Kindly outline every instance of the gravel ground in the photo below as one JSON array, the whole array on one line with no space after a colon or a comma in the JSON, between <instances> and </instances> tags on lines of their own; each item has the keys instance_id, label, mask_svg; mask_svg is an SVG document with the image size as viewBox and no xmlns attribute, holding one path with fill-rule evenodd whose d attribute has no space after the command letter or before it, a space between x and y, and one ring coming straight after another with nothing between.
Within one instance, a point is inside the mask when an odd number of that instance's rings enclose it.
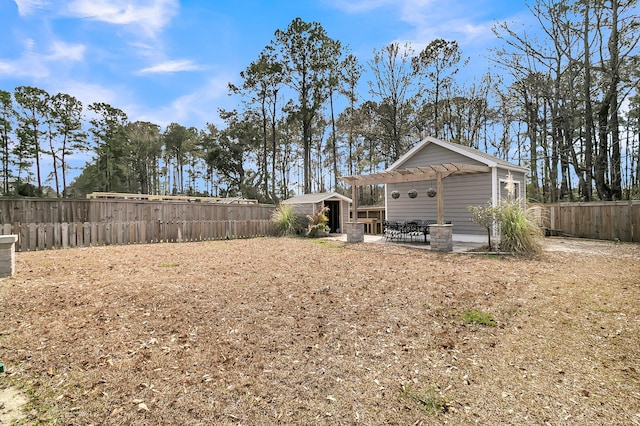
<instances>
[{"instance_id":1,"label":"gravel ground","mask_svg":"<svg viewBox=\"0 0 640 426\"><path fill-rule=\"evenodd\" d=\"M308 424L521 424L640 425L640 245L554 238L544 240L545 252L532 258L493 255L445 254L390 244L347 244L340 241L287 238L260 238L214 242L118 246L17 253L17 276L0 281L0 360L7 368L0 383L0 408L7 404L8 389L30 395L19 424L109 425ZM471 310L494 317L496 326L467 322L464 318Z\"/></svg>"}]
</instances>

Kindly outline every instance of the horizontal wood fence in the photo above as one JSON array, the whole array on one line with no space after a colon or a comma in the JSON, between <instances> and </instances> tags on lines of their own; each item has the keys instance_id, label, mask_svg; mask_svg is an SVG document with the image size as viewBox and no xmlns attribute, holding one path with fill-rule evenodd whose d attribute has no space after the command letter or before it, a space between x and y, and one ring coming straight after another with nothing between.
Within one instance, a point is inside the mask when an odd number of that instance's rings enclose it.
<instances>
[{"instance_id":1,"label":"horizontal wood fence","mask_svg":"<svg viewBox=\"0 0 640 426\"><path fill-rule=\"evenodd\" d=\"M124 200L100 199L77 199L7 198L0 198L0 224L17 223L49 223L104 222L169 221L269 219L276 206L267 204L224 204L178 201Z\"/></svg>"},{"instance_id":2,"label":"horizontal wood fence","mask_svg":"<svg viewBox=\"0 0 640 426\"><path fill-rule=\"evenodd\" d=\"M23 199L0 199L0 235L18 234L17 251L26 251L73 247L84 247L102 245L159 243L164 242L182 242L274 236L278 234L277 224L269 220L276 206L255 204L239 205L224 205L204 203L133 200L99 200Z\"/></svg>"},{"instance_id":3,"label":"horizontal wood fence","mask_svg":"<svg viewBox=\"0 0 640 426\"><path fill-rule=\"evenodd\" d=\"M19 236L16 245L16 251L26 251L106 245L141 244L168 242L183 242L275 236L278 232L277 226L271 220L264 220L196 221L116 222L53 223L5 224L0 227L3 235L15 234Z\"/></svg>"},{"instance_id":4,"label":"horizontal wood fence","mask_svg":"<svg viewBox=\"0 0 640 426\"><path fill-rule=\"evenodd\" d=\"M576 237L609 240L616 240L628 242L640 242L640 200L625 201L540 204L529 204L528 208L532 211L539 225L552 234Z\"/></svg>"}]
</instances>

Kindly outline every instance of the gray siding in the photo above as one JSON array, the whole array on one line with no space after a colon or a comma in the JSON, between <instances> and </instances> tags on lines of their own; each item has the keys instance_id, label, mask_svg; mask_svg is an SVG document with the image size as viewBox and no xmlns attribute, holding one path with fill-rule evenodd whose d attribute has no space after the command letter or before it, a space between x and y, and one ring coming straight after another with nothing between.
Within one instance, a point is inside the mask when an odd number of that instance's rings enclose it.
<instances>
[{"instance_id":1,"label":"gray siding","mask_svg":"<svg viewBox=\"0 0 640 426\"><path fill-rule=\"evenodd\" d=\"M485 205L492 200L492 175L491 172L447 177L443 179L443 196L444 220L453 222L455 234L486 235L486 229L472 222L467 206L472 205ZM387 185L387 205L386 216L390 220L437 219L437 197L430 198L425 194L429 187L436 188L436 180L422 182ZM429 143L399 167L407 168L450 163L458 163L480 165L484 164L434 144ZM418 190L418 195L414 200L408 197L407 192L412 188ZM396 189L401 193L399 199L393 199L389 194Z\"/></svg>"},{"instance_id":2,"label":"gray siding","mask_svg":"<svg viewBox=\"0 0 640 426\"><path fill-rule=\"evenodd\" d=\"M301 203L291 204L295 213L303 215L312 215L318 211L324 206L324 201L319 203ZM349 211L350 203L342 200L337 200L340 204L340 229L343 234L346 228L346 224L349 219ZM328 199L328 201L332 199Z\"/></svg>"},{"instance_id":3,"label":"gray siding","mask_svg":"<svg viewBox=\"0 0 640 426\"><path fill-rule=\"evenodd\" d=\"M302 204L292 204L293 209L295 214L307 215L311 215L321 208L321 203L316 204L312 203L306 203Z\"/></svg>"},{"instance_id":4,"label":"gray siding","mask_svg":"<svg viewBox=\"0 0 640 426\"><path fill-rule=\"evenodd\" d=\"M424 148L417 152L410 158L405 161L399 168L407 168L431 165L439 165L445 163L460 163L476 165L485 165L485 164L454 152L429 142Z\"/></svg>"},{"instance_id":5,"label":"gray siding","mask_svg":"<svg viewBox=\"0 0 640 426\"><path fill-rule=\"evenodd\" d=\"M485 205L491 201L491 172L447 177L442 180L443 186L444 221L451 221L454 226L454 234L486 235L486 229L472 222L467 206L472 205ZM436 180L423 182L395 184L387 184L387 206L386 217L390 220L437 219L437 197L429 198L426 194L427 189L431 187L436 188ZM407 192L413 188L419 192L417 197L413 199L408 197ZM401 196L397 199L393 199L390 194L394 189L399 191Z\"/></svg>"},{"instance_id":6,"label":"gray siding","mask_svg":"<svg viewBox=\"0 0 640 426\"><path fill-rule=\"evenodd\" d=\"M467 208L471 205L480 205L484 206L492 202L497 202L504 194L504 184L508 175L508 171L499 167L489 172L447 177L443 179L443 198L444 220L453 222L454 228L454 234L486 235L486 229L472 222L470 213ZM427 198L426 192L429 187L437 187L435 180L413 183L391 184L386 185L386 217L390 220L437 219L437 198ZM486 165L486 163L478 161L440 146L434 143L426 143L424 147L414 153L401 164L396 167L400 169L450 163L456 163L476 165ZM518 197L526 199L526 175L522 172L511 172L513 180L517 183ZM408 197L407 192L415 188L418 192L417 198L413 199ZM390 194L393 190L397 190L401 193L399 199L393 199Z\"/></svg>"}]
</instances>

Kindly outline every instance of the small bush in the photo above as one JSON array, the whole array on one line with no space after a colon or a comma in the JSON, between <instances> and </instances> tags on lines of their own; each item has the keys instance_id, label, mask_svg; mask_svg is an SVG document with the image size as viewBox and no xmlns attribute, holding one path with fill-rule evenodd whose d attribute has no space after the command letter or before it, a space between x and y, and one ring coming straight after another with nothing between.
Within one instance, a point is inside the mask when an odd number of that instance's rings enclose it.
<instances>
[{"instance_id":1,"label":"small bush","mask_svg":"<svg viewBox=\"0 0 640 426\"><path fill-rule=\"evenodd\" d=\"M491 313L486 312L476 309L470 309L472 310L467 310L462 313L462 317L465 323L472 324L479 324L493 327L497 325L496 321Z\"/></svg>"},{"instance_id":2,"label":"small bush","mask_svg":"<svg viewBox=\"0 0 640 426\"><path fill-rule=\"evenodd\" d=\"M543 233L535 221L525 209L520 201L517 199L512 201L504 201L500 206L498 213L498 220L501 232L500 249L502 251L520 254L533 254L541 252L540 238Z\"/></svg>"},{"instance_id":3,"label":"small bush","mask_svg":"<svg viewBox=\"0 0 640 426\"><path fill-rule=\"evenodd\" d=\"M302 233L307 225L308 221L303 215L297 214L294 211L293 206L284 204L280 204L279 206L273 214L271 220L277 224L282 235L293 235Z\"/></svg>"},{"instance_id":4,"label":"small bush","mask_svg":"<svg viewBox=\"0 0 640 426\"><path fill-rule=\"evenodd\" d=\"M308 237L315 238L329 232L330 228L327 224L329 219L326 214L329 210L329 208L325 206L313 215L307 215L308 223Z\"/></svg>"},{"instance_id":5,"label":"small bush","mask_svg":"<svg viewBox=\"0 0 640 426\"><path fill-rule=\"evenodd\" d=\"M499 209L499 207L491 205L489 202L486 206L467 206L467 210L471 213L471 219L473 222L483 226L487 229L489 251L492 251L491 234L492 228L496 222Z\"/></svg>"},{"instance_id":6,"label":"small bush","mask_svg":"<svg viewBox=\"0 0 640 426\"><path fill-rule=\"evenodd\" d=\"M543 234L540 228L530 213L526 211L520 199L511 200L503 199L499 205L493 207L490 203L485 206L468 206L467 208L472 216L471 218L473 222L486 227L488 235L489 250L492 250L491 237L491 228L495 224L499 227L501 236L499 249L504 252L520 254L535 254L541 251L540 239Z\"/></svg>"}]
</instances>

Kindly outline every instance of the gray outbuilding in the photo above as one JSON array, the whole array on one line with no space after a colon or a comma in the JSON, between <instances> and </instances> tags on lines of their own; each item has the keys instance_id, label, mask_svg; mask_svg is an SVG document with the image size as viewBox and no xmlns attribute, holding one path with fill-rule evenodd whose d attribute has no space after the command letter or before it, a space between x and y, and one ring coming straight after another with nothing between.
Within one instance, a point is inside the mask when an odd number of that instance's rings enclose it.
<instances>
[{"instance_id":1,"label":"gray outbuilding","mask_svg":"<svg viewBox=\"0 0 640 426\"><path fill-rule=\"evenodd\" d=\"M433 137L427 137L395 162L384 172L367 175L343 177L345 181L352 185L352 193L359 186L384 183L386 219L399 221L418 220L437 220L438 224L452 223L454 239L483 242L487 240L487 230L472 221L468 206L475 205L499 204L508 195L505 186L510 175L514 186L514 197L524 201L526 197L526 177L527 169L469 147L444 141Z\"/></svg>"},{"instance_id":2,"label":"gray outbuilding","mask_svg":"<svg viewBox=\"0 0 640 426\"><path fill-rule=\"evenodd\" d=\"M328 224L331 233L339 233L344 232L345 226L348 220L349 210L349 206L351 203L351 199L345 196L335 192L328 192L324 193L305 194L293 197L281 202L284 204L292 205L296 214L312 215L326 207L330 208L327 214L329 220Z\"/></svg>"}]
</instances>

